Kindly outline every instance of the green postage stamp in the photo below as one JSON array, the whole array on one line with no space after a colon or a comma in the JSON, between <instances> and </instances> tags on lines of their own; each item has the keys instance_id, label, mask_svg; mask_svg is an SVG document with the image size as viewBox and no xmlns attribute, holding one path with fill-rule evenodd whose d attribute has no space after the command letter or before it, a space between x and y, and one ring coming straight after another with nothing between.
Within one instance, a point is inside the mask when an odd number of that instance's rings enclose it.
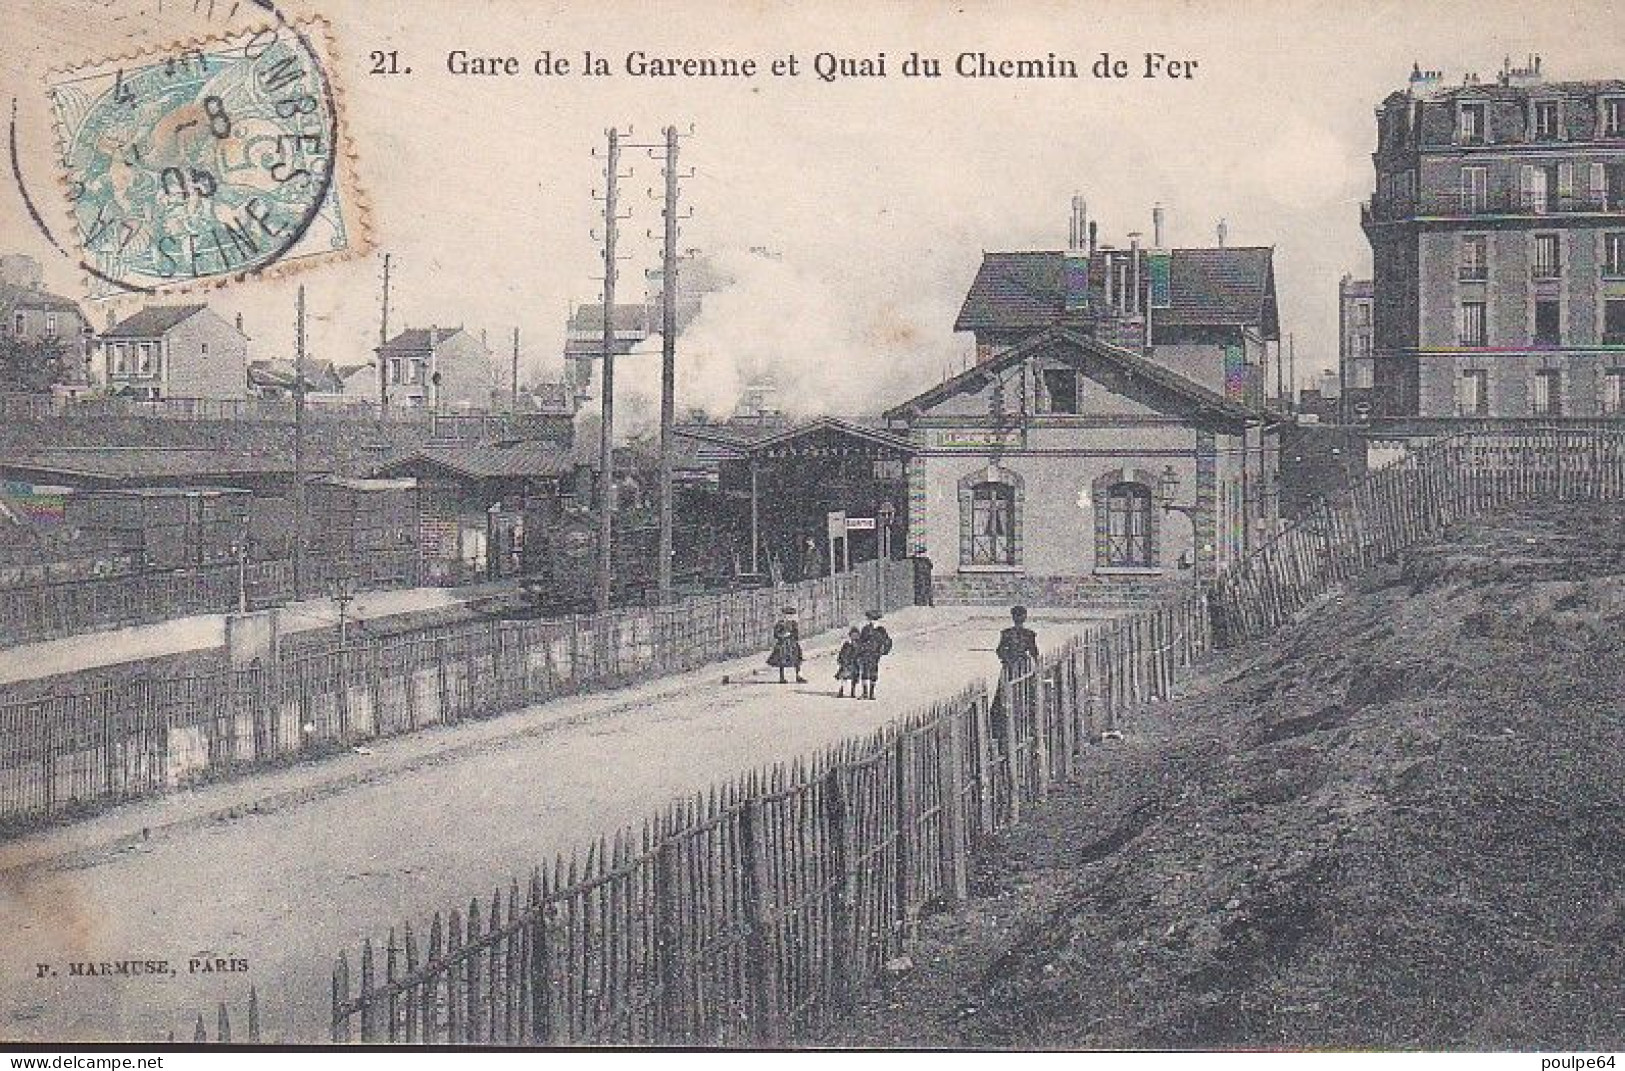
<instances>
[{"instance_id":1,"label":"green postage stamp","mask_svg":"<svg viewBox=\"0 0 1625 1071\"><path fill-rule=\"evenodd\" d=\"M364 252L367 239L364 202L353 184L353 160L346 149L325 21L285 22L52 72L48 84L74 238L94 297L198 289Z\"/></svg>"}]
</instances>

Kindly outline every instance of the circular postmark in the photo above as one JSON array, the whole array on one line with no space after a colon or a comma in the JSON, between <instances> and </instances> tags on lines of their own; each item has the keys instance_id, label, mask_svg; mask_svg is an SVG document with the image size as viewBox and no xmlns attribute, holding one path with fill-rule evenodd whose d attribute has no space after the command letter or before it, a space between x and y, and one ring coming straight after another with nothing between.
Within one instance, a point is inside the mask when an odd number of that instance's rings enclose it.
<instances>
[{"instance_id":1,"label":"circular postmark","mask_svg":"<svg viewBox=\"0 0 1625 1071\"><path fill-rule=\"evenodd\" d=\"M261 26L51 73L48 89L71 220L73 252L101 297L123 292L143 293L247 278L283 262L343 250L350 240L338 174L341 143L336 93L323 60L324 22L290 22L273 11L275 19ZM21 187L13 120L13 169ZM54 241L24 189L33 217Z\"/></svg>"}]
</instances>

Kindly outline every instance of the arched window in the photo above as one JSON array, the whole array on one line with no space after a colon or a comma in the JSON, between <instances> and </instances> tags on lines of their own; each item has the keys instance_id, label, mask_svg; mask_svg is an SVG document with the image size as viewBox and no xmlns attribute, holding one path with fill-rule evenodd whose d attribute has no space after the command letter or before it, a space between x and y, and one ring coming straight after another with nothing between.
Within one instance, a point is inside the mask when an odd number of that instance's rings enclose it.
<instances>
[{"instance_id":1,"label":"arched window","mask_svg":"<svg viewBox=\"0 0 1625 1071\"><path fill-rule=\"evenodd\" d=\"M1108 489L1107 502L1106 565L1116 568L1148 568L1155 565L1152 550L1152 497L1150 488L1142 483L1122 482L1114 484Z\"/></svg>"},{"instance_id":2,"label":"arched window","mask_svg":"<svg viewBox=\"0 0 1625 1071\"><path fill-rule=\"evenodd\" d=\"M1014 515L1015 503L1014 489L1010 484L983 482L972 486L970 499L970 558L968 564L979 565L1015 565Z\"/></svg>"}]
</instances>

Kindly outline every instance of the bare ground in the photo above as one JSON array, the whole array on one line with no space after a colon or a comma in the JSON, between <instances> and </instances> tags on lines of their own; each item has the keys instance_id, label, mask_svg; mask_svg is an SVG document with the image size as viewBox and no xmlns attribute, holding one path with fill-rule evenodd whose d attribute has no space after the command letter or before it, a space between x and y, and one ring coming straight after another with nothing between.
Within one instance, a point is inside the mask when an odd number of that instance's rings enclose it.
<instances>
[{"instance_id":1,"label":"bare ground","mask_svg":"<svg viewBox=\"0 0 1625 1071\"><path fill-rule=\"evenodd\" d=\"M1617 1049L1625 1046L1625 509L1585 507L1516 514L1467 527L1313 608L1284 633L1215 660L1175 700L1138 711L1122 739L1089 749L1078 780L1060 787L1020 825L985 846L968 905L923 919L913 972L868 998L855 1018L813 1041L827 1045L1059 1048Z\"/></svg>"}]
</instances>

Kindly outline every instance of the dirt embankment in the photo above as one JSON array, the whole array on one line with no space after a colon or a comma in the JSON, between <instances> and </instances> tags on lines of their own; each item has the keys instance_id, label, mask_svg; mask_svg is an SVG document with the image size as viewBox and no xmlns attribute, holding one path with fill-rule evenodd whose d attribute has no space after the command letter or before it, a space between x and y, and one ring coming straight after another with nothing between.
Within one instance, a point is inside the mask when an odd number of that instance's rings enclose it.
<instances>
[{"instance_id":1,"label":"dirt embankment","mask_svg":"<svg viewBox=\"0 0 1625 1071\"><path fill-rule=\"evenodd\" d=\"M1515 514L1463 529L1321 605L1278 636L1213 661L1177 700L1140 711L1123 740L1091 749L1081 776L983 854L969 905L924 921L915 972L867 1001L857 1017L818 1041L828 1044L1140 1048L1625 1048L1625 555L1625 509L1588 508Z\"/></svg>"}]
</instances>

